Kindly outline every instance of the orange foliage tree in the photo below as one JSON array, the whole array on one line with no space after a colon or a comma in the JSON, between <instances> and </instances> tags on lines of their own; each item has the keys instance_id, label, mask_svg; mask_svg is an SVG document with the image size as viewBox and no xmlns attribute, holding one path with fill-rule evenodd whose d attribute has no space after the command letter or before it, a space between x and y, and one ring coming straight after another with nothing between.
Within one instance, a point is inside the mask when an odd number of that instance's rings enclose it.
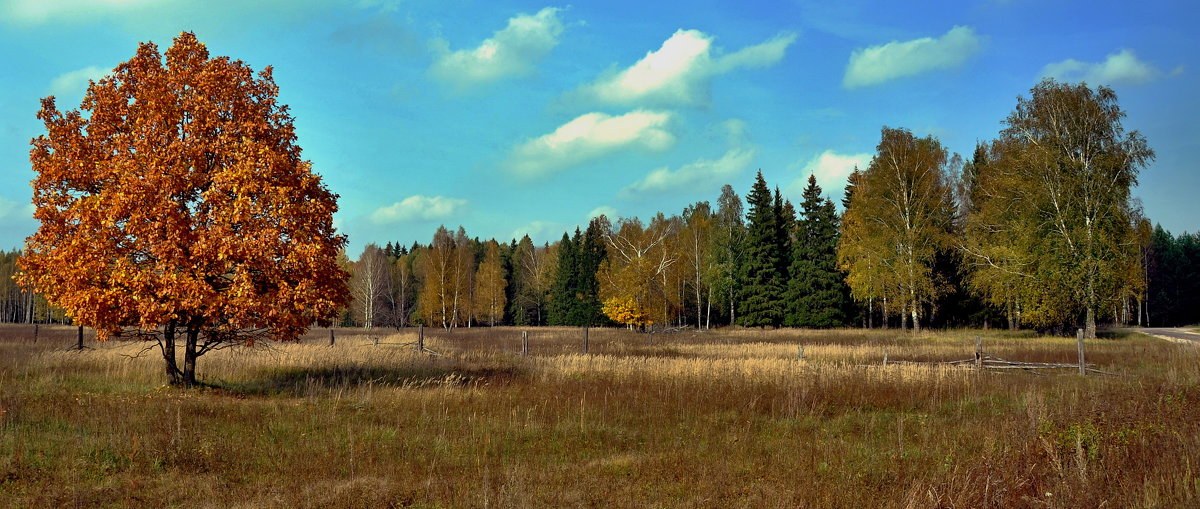
<instances>
[{"instance_id":1,"label":"orange foliage tree","mask_svg":"<svg viewBox=\"0 0 1200 509\"><path fill-rule=\"evenodd\" d=\"M32 140L33 201L41 228L27 240L20 282L61 307L78 323L96 328L98 340L121 334L158 342L171 384L194 386L196 359L213 348L251 344L258 339L294 340L314 324L327 326L348 300L347 274L336 261L346 237L337 234L331 222L337 200L302 158L288 107L278 102L270 66L256 74L246 64L224 57L212 58L192 33L182 33L163 56L153 43L141 43L135 56L89 87L79 110L59 112L53 96L44 99L38 116L48 132ZM184 363L181 370L176 361L176 340L183 341Z\"/></svg>"}]
</instances>

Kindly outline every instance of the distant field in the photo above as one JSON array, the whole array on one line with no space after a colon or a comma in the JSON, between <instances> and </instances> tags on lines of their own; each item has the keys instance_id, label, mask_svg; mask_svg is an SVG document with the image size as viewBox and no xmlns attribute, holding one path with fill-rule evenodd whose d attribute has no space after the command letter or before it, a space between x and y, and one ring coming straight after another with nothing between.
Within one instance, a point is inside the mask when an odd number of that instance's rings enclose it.
<instances>
[{"instance_id":1,"label":"distant field","mask_svg":"<svg viewBox=\"0 0 1200 509\"><path fill-rule=\"evenodd\" d=\"M530 329L530 357L522 357L520 328L426 331L426 344L436 355L415 352L415 332L336 330L336 346L328 347L328 330L315 330L301 343L211 353L199 360L200 377L213 388L190 390L166 388L157 351L138 354L145 345L112 341L82 352L68 351L75 329L43 326L35 345L30 326L0 326L0 506L383 507L1129 507L1196 506L1200 495L1200 350L1138 335L1088 341L1088 362L1116 375L1080 377L1072 369L1038 375L1017 370L979 373L963 368L883 362L951 360L972 357L975 334L983 335L988 355L1020 361L1075 363L1075 340L980 330L911 335L896 331L731 331L646 335L615 329L591 329L585 356L580 329Z\"/></svg>"}]
</instances>

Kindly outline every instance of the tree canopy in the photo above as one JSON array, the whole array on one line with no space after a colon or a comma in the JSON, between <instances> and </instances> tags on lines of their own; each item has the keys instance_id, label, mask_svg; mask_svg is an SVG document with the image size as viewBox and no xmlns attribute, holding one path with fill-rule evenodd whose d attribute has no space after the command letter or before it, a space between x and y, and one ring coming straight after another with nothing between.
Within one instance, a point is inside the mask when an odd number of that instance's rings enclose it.
<instances>
[{"instance_id":1,"label":"tree canopy","mask_svg":"<svg viewBox=\"0 0 1200 509\"><path fill-rule=\"evenodd\" d=\"M60 112L53 97L44 98L39 116L47 132L32 140L31 161L36 174L33 201L40 227L27 241L20 283L39 291L79 323L95 328L100 339L129 330L158 339L171 383L195 384L195 358L214 348L260 338L294 339L315 323L328 324L348 300L347 275L336 259L346 239L335 232L332 220L337 198L302 159L288 107L279 104L270 66L257 74L241 61L211 56L192 33L182 33L163 55L153 43L141 43L134 57L88 88L79 110ZM175 334L185 334L185 367L180 371L175 360Z\"/></svg>"}]
</instances>

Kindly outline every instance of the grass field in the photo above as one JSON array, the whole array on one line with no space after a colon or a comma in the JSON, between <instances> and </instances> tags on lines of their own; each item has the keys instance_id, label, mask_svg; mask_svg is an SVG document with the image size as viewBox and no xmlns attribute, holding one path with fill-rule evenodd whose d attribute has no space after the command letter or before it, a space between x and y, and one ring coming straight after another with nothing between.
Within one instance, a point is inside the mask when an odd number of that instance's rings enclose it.
<instances>
[{"instance_id":1,"label":"grass field","mask_svg":"<svg viewBox=\"0 0 1200 509\"><path fill-rule=\"evenodd\" d=\"M1016 370L979 373L963 368L881 363L885 350L890 360L952 360L972 357L975 333L984 335L986 353L1014 361L1075 362L1075 340L978 330L909 335L896 331L730 331L644 336L621 330L591 329L587 356L577 329L533 329L529 357L520 356L520 330L507 328L427 333L427 345L437 356L414 351L415 331L369 335L341 329L332 348L326 330L315 331L301 343L211 353L199 360L200 377L212 387L190 391L165 387L157 351L137 356L144 345L112 341L82 352L68 351L75 329L42 327L36 344L29 325L0 328L0 507L127 506L252 507L1195 507L1200 499L1200 349L1135 335L1087 342L1088 361L1115 376L1079 377L1073 369L1037 374Z\"/></svg>"}]
</instances>

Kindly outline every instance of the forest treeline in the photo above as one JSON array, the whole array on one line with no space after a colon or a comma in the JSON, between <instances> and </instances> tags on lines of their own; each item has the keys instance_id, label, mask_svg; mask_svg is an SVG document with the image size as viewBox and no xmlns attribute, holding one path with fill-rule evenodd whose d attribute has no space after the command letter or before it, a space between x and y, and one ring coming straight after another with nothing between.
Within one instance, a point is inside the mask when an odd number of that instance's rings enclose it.
<instances>
[{"instance_id":1,"label":"forest treeline","mask_svg":"<svg viewBox=\"0 0 1200 509\"><path fill-rule=\"evenodd\" d=\"M1155 326L1200 323L1200 233L1174 235L1149 221L1130 192L1140 171L1154 156L1143 136L1122 127L1123 114L1111 89L1044 81L1019 100L997 139L977 144L969 160L950 153L934 136L918 137L906 129L884 127L870 165L855 169L846 182L820 183L810 175L799 204L793 204L759 175L744 198L727 184L713 203L703 201L646 219L597 217L552 243L535 244L528 236L504 242L469 237L464 228L438 228L429 242L368 244L355 261L341 255L351 277L352 302L342 315L342 324L370 327L512 325L626 325L632 327L712 327L734 324L751 327L1034 327L1045 330L1084 328L1092 335L1098 322ZM0 256L0 320L12 322L65 322L63 313L13 283L19 250ZM841 213L821 185L846 186Z\"/></svg>"},{"instance_id":2,"label":"forest treeline","mask_svg":"<svg viewBox=\"0 0 1200 509\"><path fill-rule=\"evenodd\" d=\"M599 217L555 242L537 246L527 237L504 243L469 238L461 226L455 233L440 227L429 244L369 246L350 267L355 302L346 320L369 326L423 324L450 328L475 324L681 326L709 327L716 325L822 327L1029 326L1057 331L1082 327L1093 338L1097 322L1165 325L1200 321L1193 303L1200 297L1200 253L1196 234L1172 235L1146 218L1130 190L1154 154L1139 132L1126 131L1114 91L1046 80L1021 97L997 139L978 144L969 161L952 154L933 136L917 137L910 130L884 127L871 163L849 175L841 214L811 175L798 208L768 186L760 171L745 200L726 184L713 205L703 200L669 216L661 212L650 219Z\"/></svg>"}]
</instances>

